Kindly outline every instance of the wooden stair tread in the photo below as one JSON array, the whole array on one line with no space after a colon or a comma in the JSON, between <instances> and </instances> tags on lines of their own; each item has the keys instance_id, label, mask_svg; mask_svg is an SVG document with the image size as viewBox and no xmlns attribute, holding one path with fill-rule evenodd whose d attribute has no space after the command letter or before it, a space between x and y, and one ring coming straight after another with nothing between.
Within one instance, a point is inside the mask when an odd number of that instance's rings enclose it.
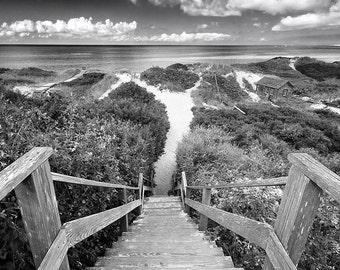
<instances>
[{"instance_id":1,"label":"wooden stair tread","mask_svg":"<svg viewBox=\"0 0 340 270\"><path fill-rule=\"evenodd\" d=\"M87 269L93 270L136 269L194 269L198 270L205 269L213 269L217 270L224 269L235 269L231 258L223 255L222 249L217 247L215 244L207 240L205 234L199 231L197 225L182 210L179 198L175 197L149 197L145 203L142 215L130 227L128 232L124 232L111 249L107 249L105 257L99 258L95 266Z\"/></svg>"}]
</instances>

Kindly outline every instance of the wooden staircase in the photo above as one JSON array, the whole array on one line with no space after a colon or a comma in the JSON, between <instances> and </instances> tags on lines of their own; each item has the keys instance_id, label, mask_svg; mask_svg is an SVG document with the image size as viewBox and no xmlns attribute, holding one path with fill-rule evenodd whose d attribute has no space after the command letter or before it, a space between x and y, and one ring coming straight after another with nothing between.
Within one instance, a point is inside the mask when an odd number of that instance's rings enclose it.
<instances>
[{"instance_id":1,"label":"wooden staircase","mask_svg":"<svg viewBox=\"0 0 340 270\"><path fill-rule=\"evenodd\" d=\"M105 257L99 258L95 267L87 268L91 270L142 269L213 269L218 270L235 269L231 258L224 256L222 250L213 243L208 241L203 233L199 231L197 226L188 215L183 212L181 202L179 197L159 197L155 196L149 198L144 205L142 215L133 223L128 232L124 232L119 241L115 243L113 247L107 250Z\"/></svg>"}]
</instances>

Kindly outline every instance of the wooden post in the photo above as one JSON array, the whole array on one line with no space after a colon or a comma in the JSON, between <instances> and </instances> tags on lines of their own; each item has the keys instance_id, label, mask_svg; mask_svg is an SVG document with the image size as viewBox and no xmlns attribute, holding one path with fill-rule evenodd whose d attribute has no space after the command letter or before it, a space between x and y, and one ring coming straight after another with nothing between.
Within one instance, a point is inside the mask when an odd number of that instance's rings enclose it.
<instances>
[{"instance_id":1,"label":"wooden post","mask_svg":"<svg viewBox=\"0 0 340 270\"><path fill-rule=\"evenodd\" d=\"M293 165L290 170L287 182L281 202L277 218L274 227L274 231L293 262L297 266L302 253L305 247L309 232L317 212L320 202L320 198L322 194L322 189L320 188L301 172L299 168ZM263 270L269 270L273 269L271 264L267 258Z\"/></svg>"},{"instance_id":2,"label":"wooden post","mask_svg":"<svg viewBox=\"0 0 340 270\"><path fill-rule=\"evenodd\" d=\"M48 161L45 161L28 177L18 186L14 189L17 197L19 206L21 211L25 228L32 252L35 265L38 268L55 238L59 232L61 224L54 187L51 174L50 167ZM67 257L66 255L59 269L68 270L69 266Z\"/></svg>"},{"instance_id":3,"label":"wooden post","mask_svg":"<svg viewBox=\"0 0 340 270\"><path fill-rule=\"evenodd\" d=\"M139 179L138 183L139 191L138 199L140 199L142 203L140 207L138 209L138 214L141 215L143 206L142 196L143 188L143 174L141 173L139 173Z\"/></svg>"},{"instance_id":4,"label":"wooden post","mask_svg":"<svg viewBox=\"0 0 340 270\"><path fill-rule=\"evenodd\" d=\"M124 216L120 219L120 232L127 232L128 230L128 214ZM127 193L125 188L121 189L120 189L118 193L119 199L122 201L124 201L124 204L127 204Z\"/></svg>"},{"instance_id":5,"label":"wooden post","mask_svg":"<svg viewBox=\"0 0 340 270\"><path fill-rule=\"evenodd\" d=\"M202 192L202 204L209 205L210 205L211 197L211 189L207 187L205 187ZM199 230L202 231L206 231L208 226L208 218L202 214L200 216Z\"/></svg>"},{"instance_id":6,"label":"wooden post","mask_svg":"<svg viewBox=\"0 0 340 270\"><path fill-rule=\"evenodd\" d=\"M183 192L182 196L182 200L183 210L185 210L185 200L187 196L186 192L187 188L187 181L185 172L182 172L181 190L181 192Z\"/></svg>"},{"instance_id":7,"label":"wooden post","mask_svg":"<svg viewBox=\"0 0 340 270\"><path fill-rule=\"evenodd\" d=\"M186 198L190 199L191 191L192 190L186 187ZM190 214L190 206L186 204L185 205L185 212L188 214Z\"/></svg>"}]
</instances>

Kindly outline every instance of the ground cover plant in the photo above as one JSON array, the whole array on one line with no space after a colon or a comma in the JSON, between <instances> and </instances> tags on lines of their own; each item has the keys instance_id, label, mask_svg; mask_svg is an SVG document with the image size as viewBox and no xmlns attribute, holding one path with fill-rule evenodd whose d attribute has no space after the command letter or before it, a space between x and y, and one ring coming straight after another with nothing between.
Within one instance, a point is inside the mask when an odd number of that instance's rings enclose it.
<instances>
[{"instance_id":1,"label":"ground cover plant","mask_svg":"<svg viewBox=\"0 0 340 270\"><path fill-rule=\"evenodd\" d=\"M146 90L136 86L128 85L118 91L119 95L99 101L84 98L74 100L56 94L40 99L28 98L0 87L0 171L35 146L50 146L55 150L50 162L52 171L64 174L100 181L118 183L137 186L138 172L143 172L148 178L153 170L153 163L162 153L166 135L169 126L164 105L155 100L153 95L147 94ZM35 269L23 226L20 212L18 208L15 195L12 193L0 202L0 269L10 270L15 269ZM121 205L116 190L55 183L58 205L62 223ZM103 255L105 248L110 247L113 241L117 239L119 232L118 225L114 223L70 249L68 253L71 269L83 269L94 264L98 255ZM125 109L124 99L133 99L134 105L138 111L138 115ZM146 98L134 100L135 91ZM129 194L129 200L133 199L133 194ZM130 86L135 90L130 91Z\"/></svg>"},{"instance_id":2,"label":"ground cover plant","mask_svg":"<svg viewBox=\"0 0 340 270\"><path fill-rule=\"evenodd\" d=\"M231 109L219 110L209 110L202 108L194 108L194 117L191 127L191 131L179 146L177 152L178 178L182 170L186 172L189 185L218 184L241 181L249 181L261 178L279 177L287 175L290 167L287 157L288 153L295 152L304 152L309 154L336 173L340 174L340 168L338 162L340 158L338 116L329 112L321 110L314 112L303 112L289 108L277 108L261 105L238 105L247 115ZM340 207L336 201L324 196L309 236L305 251L299 263L298 269L321 269L334 270L339 264L340 253L339 246L340 236L339 231ZM217 207L230 212L273 225L282 193L281 188L243 188L213 191L212 198L212 204ZM230 255L237 266L247 269L260 269L264 259L264 251L257 246L250 243L238 235L212 222L209 225L209 233L219 246L223 248L225 255ZM193 198L201 201L201 194L194 193Z\"/></svg>"},{"instance_id":3,"label":"ground cover plant","mask_svg":"<svg viewBox=\"0 0 340 270\"><path fill-rule=\"evenodd\" d=\"M194 87L195 83L199 80L199 76L193 72L187 71L183 64L175 64L165 68L157 67L153 67L141 73L141 79L147 82L148 84L156 86L160 85L160 89L168 89L171 91L182 92L190 88Z\"/></svg>"},{"instance_id":4,"label":"ground cover plant","mask_svg":"<svg viewBox=\"0 0 340 270\"><path fill-rule=\"evenodd\" d=\"M338 62L332 63L328 63L313 58L307 57L301 57L296 61L295 66L296 69L303 74L319 81L322 81L328 78L333 78L340 79L340 67Z\"/></svg>"}]
</instances>

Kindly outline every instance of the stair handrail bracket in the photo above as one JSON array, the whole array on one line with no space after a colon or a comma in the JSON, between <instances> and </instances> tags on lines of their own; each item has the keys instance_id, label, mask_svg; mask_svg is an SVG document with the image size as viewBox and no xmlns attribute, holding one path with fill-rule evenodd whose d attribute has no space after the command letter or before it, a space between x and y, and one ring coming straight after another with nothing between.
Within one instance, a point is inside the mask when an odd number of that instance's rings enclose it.
<instances>
[{"instance_id":1,"label":"stair handrail bracket","mask_svg":"<svg viewBox=\"0 0 340 270\"><path fill-rule=\"evenodd\" d=\"M185 211L189 213L191 207L200 213L200 221L199 228L203 231L207 230L208 219L210 219L263 248L266 252L267 258L264 264L263 270L283 269L296 270L299 261L306 244L308 236L321 201L321 197L324 191L339 203L340 201L340 177L307 154L303 153L292 153L288 155L288 159L292 164L288 177L283 177L242 182L211 186L187 186L186 177L184 171L182 174L182 183L178 184L175 189L180 191ZM285 187L274 226L259 222L234 214L210 206L211 189L268 186L281 186L285 185ZM202 202L198 202L190 199L190 194L192 190L202 190Z\"/></svg>"},{"instance_id":2,"label":"stair handrail bracket","mask_svg":"<svg viewBox=\"0 0 340 270\"><path fill-rule=\"evenodd\" d=\"M81 178L54 173L51 172L48 159L53 153L53 149L48 147L35 147L10 165L0 172L0 200L6 197L8 193L14 190L16 195L24 223L32 253L35 265L38 270L69 270L69 265L67 255L68 249L79 242L114 222L119 220L121 231L125 233L128 229L128 214L138 207L138 213L142 212L142 202L144 194L143 183L143 174L139 175L138 187L127 186L118 184L100 182ZM118 197L125 203L118 207L107 210L102 212L61 224L57 201L53 182L55 181L67 183L118 189ZM137 199L131 202L127 203L127 190L137 191Z\"/></svg>"}]
</instances>

